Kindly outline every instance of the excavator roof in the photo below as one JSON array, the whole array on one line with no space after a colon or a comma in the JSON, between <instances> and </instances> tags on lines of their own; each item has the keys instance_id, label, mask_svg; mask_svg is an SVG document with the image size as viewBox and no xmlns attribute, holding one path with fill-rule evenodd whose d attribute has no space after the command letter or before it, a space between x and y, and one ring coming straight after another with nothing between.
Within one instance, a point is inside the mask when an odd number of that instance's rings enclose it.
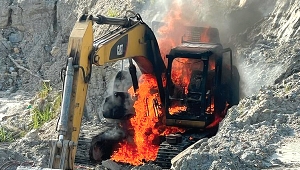
<instances>
[{"instance_id":1,"label":"excavator roof","mask_svg":"<svg viewBox=\"0 0 300 170\"><path fill-rule=\"evenodd\" d=\"M205 60L206 59L213 54L220 54L223 49L222 45L220 44L202 43L184 43L180 45L172 49L171 48L170 55L177 57L185 57L201 59Z\"/></svg>"}]
</instances>

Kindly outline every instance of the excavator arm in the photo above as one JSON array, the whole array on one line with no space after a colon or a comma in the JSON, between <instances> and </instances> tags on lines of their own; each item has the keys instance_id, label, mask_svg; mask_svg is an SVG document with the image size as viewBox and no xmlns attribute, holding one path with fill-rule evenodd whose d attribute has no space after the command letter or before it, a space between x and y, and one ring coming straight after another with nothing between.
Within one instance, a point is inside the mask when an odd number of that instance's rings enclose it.
<instances>
[{"instance_id":1,"label":"excavator arm","mask_svg":"<svg viewBox=\"0 0 300 170\"><path fill-rule=\"evenodd\" d=\"M164 98L163 93L162 76L165 66L161 57L156 39L152 31L141 19L137 13L136 18L110 18L102 16L92 17L94 16L83 15L75 25L69 38L67 57L67 64L64 70L64 81L63 96L60 117L57 129L58 131L58 139L51 142L52 145L50 154L49 167L56 169L74 169L74 164L76 152L85 102L88 88L88 84L91 77L92 69L92 64L100 66L106 63L126 59L130 59L130 66L133 68L131 72L134 88L137 89L138 87L136 75L134 67L132 63L132 59L137 63L142 73L151 74L155 75L157 79L162 100ZM119 25L119 28L109 33L94 41L93 28L92 28L94 21L98 24L104 24Z\"/></svg>"}]
</instances>

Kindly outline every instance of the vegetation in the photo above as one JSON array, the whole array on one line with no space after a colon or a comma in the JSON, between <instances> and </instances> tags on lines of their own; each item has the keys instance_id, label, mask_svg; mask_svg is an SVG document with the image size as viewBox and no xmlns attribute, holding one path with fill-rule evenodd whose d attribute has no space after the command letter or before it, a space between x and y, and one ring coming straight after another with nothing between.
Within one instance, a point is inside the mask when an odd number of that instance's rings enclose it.
<instances>
[{"instance_id":1,"label":"vegetation","mask_svg":"<svg viewBox=\"0 0 300 170\"><path fill-rule=\"evenodd\" d=\"M36 106L33 110L33 118L32 116L33 124L33 128L36 129L38 128L46 122L47 122L55 117L54 116L54 115L50 108L51 108L50 104L47 104L43 110L39 110L38 106L37 108Z\"/></svg>"},{"instance_id":2,"label":"vegetation","mask_svg":"<svg viewBox=\"0 0 300 170\"><path fill-rule=\"evenodd\" d=\"M56 96L54 100L52 110L56 111L55 112L59 110L61 105L62 99L62 94L59 92Z\"/></svg>"},{"instance_id":3,"label":"vegetation","mask_svg":"<svg viewBox=\"0 0 300 170\"><path fill-rule=\"evenodd\" d=\"M115 9L110 8L107 13L108 16L111 17L116 17L120 15L120 13Z\"/></svg>"},{"instance_id":4,"label":"vegetation","mask_svg":"<svg viewBox=\"0 0 300 170\"><path fill-rule=\"evenodd\" d=\"M39 91L38 96L40 98L45 99L48 95L51 90L52 92L52 89L49 82L45 81L42 83L42 89Z\"/></svg>"},{"instance_id":5,"label":"vegetation","mask_svg":"<svg viewBox=\"0 0 300 170\"><path fill-rule=\"evenodd\" d=\"M285 92L289 92L292 88L292 86L291 85L287 85L286 87L285 85Z\"/></svg>"},{"instance_id":6,"label":"vegetation","mask_svg":"<svg viewBox=\"0 0 300 170\"><path fill-rule=\"evenodd\" d=\"M0 127L0 142L12 142L14 140L13 135L13 134L4 128L2 127Z\"/></svg>"},{"instance_id":7,"label":"vegetation","mask_svg":"<svg viewBox=\"0 0 300 170\"><path fill-rule=\"evenodd\" d=\"M39 99L40 100L38 105L34 106L32 111L33 113L32 119L32 123L31 128L37 129L43 125L45 123L51 120L55 117L58 110L59 110L62 98L60 93L55 96L54 99L51 99L51 95L50 94L52 91L52 89L49 83L50 82L43 82L42 87L42 88L38 94L37 96Z\"/></svg>"},{"instance_id":8,"label":"vegetation","mask_svg":"<svg viewBox=\"0 0 300 170\"><path fill-rule=\"evenodd\" d=\"M31 111L33 114L31 120L32 118L32 122L30 125L29 130L32 129L37 129L43 125L45 123L51 120L56 116L61 104L62 98L61 93L56 93L56 94L53 92L49 82L45 81L47 82L43 82L41 90L37 93L36 98L36 102L33 106L29 105L27 109L32 109ZM25 136L25 134L29 131L17 130L8 130L7 128L3 127L0 126L0 142L11 142L18 138Z\"/></svg>"}]
</instances>

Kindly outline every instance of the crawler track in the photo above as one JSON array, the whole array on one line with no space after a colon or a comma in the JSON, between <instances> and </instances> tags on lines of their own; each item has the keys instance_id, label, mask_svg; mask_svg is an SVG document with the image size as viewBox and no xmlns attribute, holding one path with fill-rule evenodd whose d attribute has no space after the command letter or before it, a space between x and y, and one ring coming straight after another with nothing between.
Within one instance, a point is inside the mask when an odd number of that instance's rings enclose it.
<instances>
[{"instance_id":1,"label":"crawler track","mask_svg":"<svg viewBox=\"0 0 300 170\"><path fill-rule=\"evenodd\" d=\"M188 145L189 144L182 144L182 143L174 145L168 144L166 141L161 144L159 149L155 163L159 166L163 168L164 169L170 169L171 165L171 159L173 158L185 149Z\"/></svg>"},{"instance_id":2,"label":"crawler track","mask_svg":"<svg viewBox=\"0 0 300 170\"><path fill-rule=\"evenodd\" d=\"M171 167L171 160L180 153L187 148L199 140L204 138L209 137L212 135L212 131L202 131L204 132L193 133L189 132L182 135L182 142L175 144L170 144L166 141L162 142L159 147L159 149L155 163L156 164L162 168L165 169L170 169Z\"/></svg>"},{"instance_id":3,"label":"crawler track","mask_svg":"<svg viewBox=\"0 0 300 170\"><path fill-rule=\"evenodd\" d=\"M199 140L203 138L209 137L214 135L216 131L216 129L208 130L207 129L203 131L188 131L183 134L182 135L182 141L178 143L172 144L171 144L166 141L162 142L159 147L159 149L156 160L153 162L157 165L163 168L164 169L170 169L171 165L171 161L174 157L193 144ZM89 160L89 150L92 142L92 138L97 135L104 131L109 129L110 124L99 124L99 126L92 125L90 126L86 125L82 128L79 139L78 144L77 151L75 159L75 163L78 165L87 166L91 167L91 166L95 167L97 164Z\"/></svg>"},{"instance_id":4,"label":"crawler track","mask_svg":"<svg viewBox=\"0 0 300 170\"><path fill-rule=\"evenodd\" d=\"M89 150L91 143L92 140L88 138L81 138L83 137L79 138L78 144L77 151L75 159L75 163L77 164L84 165L90 165L88 166L92 165L95 166L96 164L91 161L90 162L89 155Z\"/></svg>"},{"instance_id":5,"label":"crawler track","mask_svg":"<svg viewBox=\"0 0 300 170\"><path fill-rule=\"evenodd\" d=\"M94 123L88 122L83 126L82 127L79 138L78 143L75 160L75 164L86 166L96 166L97 164L90 161L89 156L89 151L91 144L92 138L97 135L103 132L109 128L109 125L105 124L100 124L96 125L92 124Z\"/></svg>"}]
</instances>

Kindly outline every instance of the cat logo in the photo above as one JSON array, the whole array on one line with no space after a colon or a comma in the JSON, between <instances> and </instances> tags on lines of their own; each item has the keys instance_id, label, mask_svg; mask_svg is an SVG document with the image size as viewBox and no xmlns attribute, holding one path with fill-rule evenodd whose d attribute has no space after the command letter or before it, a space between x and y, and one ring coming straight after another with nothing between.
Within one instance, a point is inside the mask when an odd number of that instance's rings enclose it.
<instances>
[{"instance_id":1,"label":"cat logo","mask_svg":"<svg viewBox=\"0 0 300 170\"><path fill-rule=\"evenodd\" d=\"M123 44L119 44L121 45L117 45L117 54L118 56L123 55L123 51L124 53L123 48Z\"/></svg>"},{"instance_id":2,"label":"cat logo","mask_svg":"<svg viewBox=\"0 0 300 170\"><path fill-rule=\"evenodd\" d=\"M128 45L128 35L126 35L122 37L116 42L114 44L111 48L110 50L110 54L109 58L110 60L122 58L126 55L126 53Z\"/></svg>"}]
</instances>

